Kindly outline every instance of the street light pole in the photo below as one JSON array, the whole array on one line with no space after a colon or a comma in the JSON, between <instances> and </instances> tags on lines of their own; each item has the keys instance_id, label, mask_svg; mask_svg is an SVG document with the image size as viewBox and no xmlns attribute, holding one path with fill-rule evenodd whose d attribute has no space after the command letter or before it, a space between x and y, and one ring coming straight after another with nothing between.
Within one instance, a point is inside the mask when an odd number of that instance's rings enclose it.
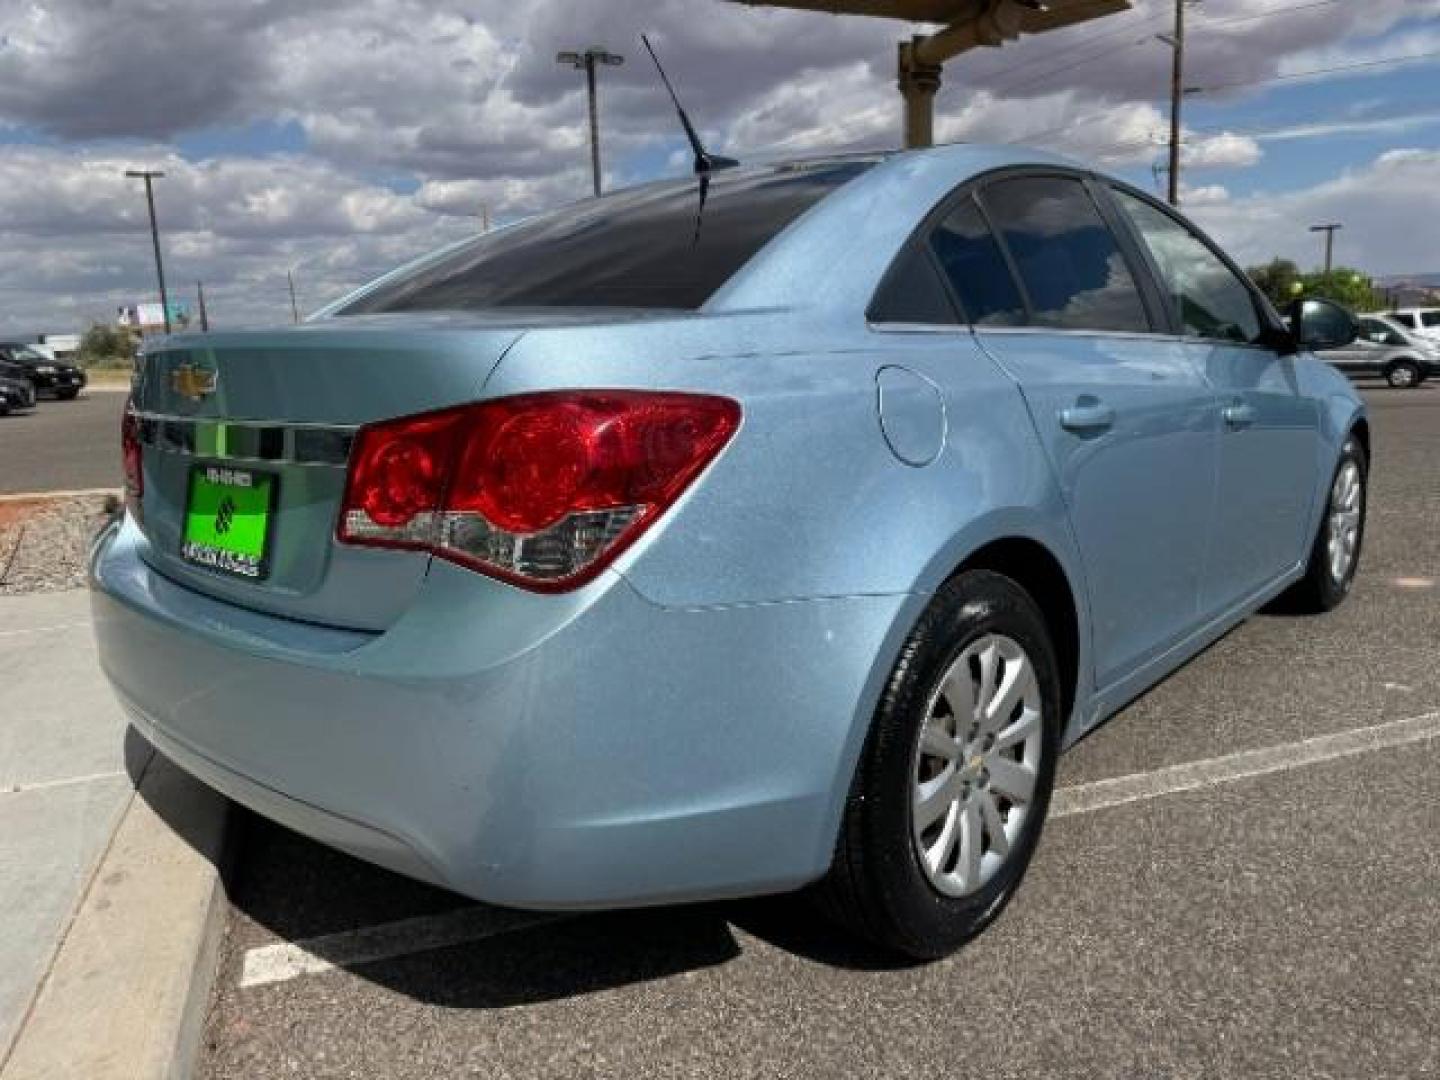
<instances>
[{"instance_id":1,"label":"street light pole","mask_svg":"<svg viewBox=\"0 0 1440 1080\"><path fill-rule=\"evenodd\" d=\"M161 301L164 330L167 335L171 333L170 312L165 282L152 185L153 180L165 176L164 172L152 170L127 170L124 175L128 178L138 178L143 179L145 187L154 254Z\"/></svg>"},{"instance_id":2,"label":"street light pole","mask_svg":"<svg viewBox=\"0 0 1440 1080\"><path fill-rule=\"evenodd\" d=\"M1325 232L1325 252L1324 273L1328 277L1332 271L1333 261L1333 255L1334 233L1344 227L1342 223L1331 223L1311 226L1310 231L1314 233Z\"/></svg>"},{"instance_id":3,"label":"street light pole","mask_svg":"<svg viewBox=\"0 0 1440 1080\"><path fill-rule=\"evenodd\" d=\"M623 64L624 58L601 47L591 47L583 53L568 51L557 54L557 62L585 72L587 84L593 191L597 198L601 193L601 173L598 120L596 65L617 66Z\"/></svg>"},{"instance_id":4,"label":"street light pole","mask_svg":"<svg viewBox=\"0 0 1440 1080\"><path fill-rule=\"evenodd\" d=\"M289 293L292 310L292 320L296 325L300 322L299 317L295 286L293 275L293 267L287 270L287 278L289 286Z\"/></svg>"}]
</instances>

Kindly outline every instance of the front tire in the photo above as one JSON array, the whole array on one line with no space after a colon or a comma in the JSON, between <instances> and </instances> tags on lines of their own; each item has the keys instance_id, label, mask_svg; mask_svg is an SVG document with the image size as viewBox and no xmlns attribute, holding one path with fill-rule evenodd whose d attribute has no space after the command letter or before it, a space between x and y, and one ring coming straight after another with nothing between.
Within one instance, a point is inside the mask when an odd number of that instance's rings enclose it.
<instances>
[{"instance_id":1,"label":"front tire","mask_svg":"<svg viewBox=\"0 0 1440 1080\"><path fill-rule=\"evenodd\" d=\"M840 924L883 947L922 961L944 957L978 933L999 914L1018 886L1037 845L1052 792L1062 726L1059 668L1042 613L1028 594L1011 579L989 571L969 571L947 582L937 593L904 646L873 719L846 805L834 865L816 891L824 910Z\"/></svg>"},{"instance_id":2,"label":"front tire","mask_svg":"<svg viewBox=\"0 0 1440 1080\"><path fill-rule=\"evenodd\" d=\"M1306 613L1323 613L1338 607L1350 593L1357 572L1364 538L1368 490L1368 458L1354 434L1347 437L1333 476L1327 506L1312 547L1305 575L1285 596L1291 609Z\"/></svg>"},{"instance_id":3,"label":"front tire","mask_svg":"<svg viewBox=\"0 0 1440 1080\"><path fill-rule=\"evenodd\" d=\"M56 399L63 401L73 401L78 397L79 389L67 389L56 392Z\"/></svg>"}]
</instances>

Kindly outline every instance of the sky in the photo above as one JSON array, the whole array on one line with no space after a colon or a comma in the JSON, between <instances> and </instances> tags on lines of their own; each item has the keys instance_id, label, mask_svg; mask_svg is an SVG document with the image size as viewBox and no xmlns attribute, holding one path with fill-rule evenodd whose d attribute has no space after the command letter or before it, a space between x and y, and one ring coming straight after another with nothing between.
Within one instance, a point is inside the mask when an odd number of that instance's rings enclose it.
<instances>
[{"instance_id":1,"label":"sky","mask_svg":"<svg viewBox=\"0 0 1440 1080\"><path fill-rule=\"evenodd\" d=\"M895 86L895 42L925 28L883 20L688 0L0 0L0 333L73 332L157 294L143 188L125 169L163 169L155 194L171 296L191 300L201 279L215 326L289 319L288 271L293 273L302 311L316 308L403 261L480 229L588 196L590 178L583 74L555 63L555 52L603 45L627 61L599 73L605 186L684 174L689 161L675 118L638 39L648 31L710 149L751 161L898 145L902 112ZM1188 5L1183 208L1246 265L1281 255L1313 268L1323 249L1310 224L1342 221L1335 259L1381 276L1440 271L1440 0L1206 0ZM937 139L1027 144L1065 153L1158 191L1167 135L1171 48L1156 38L1173 22L1174 0L1133 0L1129 12L964 56L948 64L937 103Z\"/></svg>"}]
</instances>

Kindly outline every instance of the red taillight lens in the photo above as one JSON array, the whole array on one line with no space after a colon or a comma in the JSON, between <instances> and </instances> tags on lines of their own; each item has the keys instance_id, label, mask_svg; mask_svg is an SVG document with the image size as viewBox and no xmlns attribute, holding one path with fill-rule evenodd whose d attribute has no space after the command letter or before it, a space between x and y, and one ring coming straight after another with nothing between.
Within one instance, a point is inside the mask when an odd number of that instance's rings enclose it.
<instances>
[{"instance_id":1,"label":"red taillight lens","mask_svg":"<svg viewBox=\"0 0 1440 1080\"><path fill-rule=\"evenodd\" d=\"M122 415L121 430L121 442L124 488L127 503L132 511L138 515L143 494L143 455L139 429L140 422L133 409L133 403L128 398Z\"/></svg>"},{"instance_id":2,"label":"red taillight lens","mask_svg":"<svg viewBox=\"0 0 1440 1080\"><path fill-rule=\"evenodd\" d=\"M571 588L593 577L669 506L725 445L738 427L741 409L733 400L701 395L623 391L534 393L370 426L357 435L338 532L340 542L391 547L419 547L456 562L528 587L552 590Z\"/></svg>"}]
</instances>

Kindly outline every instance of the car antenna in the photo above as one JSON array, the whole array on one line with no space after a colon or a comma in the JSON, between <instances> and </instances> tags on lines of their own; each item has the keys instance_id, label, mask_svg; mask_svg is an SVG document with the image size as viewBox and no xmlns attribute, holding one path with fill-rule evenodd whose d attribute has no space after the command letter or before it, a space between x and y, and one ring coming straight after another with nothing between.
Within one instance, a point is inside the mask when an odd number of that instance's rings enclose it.
<instances>
[{"instance_id":1,"label":"car antenna","mask_svg":"<svg viewBox=\"0 0 1440 1080\"><path fill-rule=\"evenodd\" d=\"M642 33L641 38L674 105L687 138L694 155L694 172L701 176L717 170L739 166L739 162L732 158L711 154L705 149L646 34Z\"/></svg>"}]
</instances>

